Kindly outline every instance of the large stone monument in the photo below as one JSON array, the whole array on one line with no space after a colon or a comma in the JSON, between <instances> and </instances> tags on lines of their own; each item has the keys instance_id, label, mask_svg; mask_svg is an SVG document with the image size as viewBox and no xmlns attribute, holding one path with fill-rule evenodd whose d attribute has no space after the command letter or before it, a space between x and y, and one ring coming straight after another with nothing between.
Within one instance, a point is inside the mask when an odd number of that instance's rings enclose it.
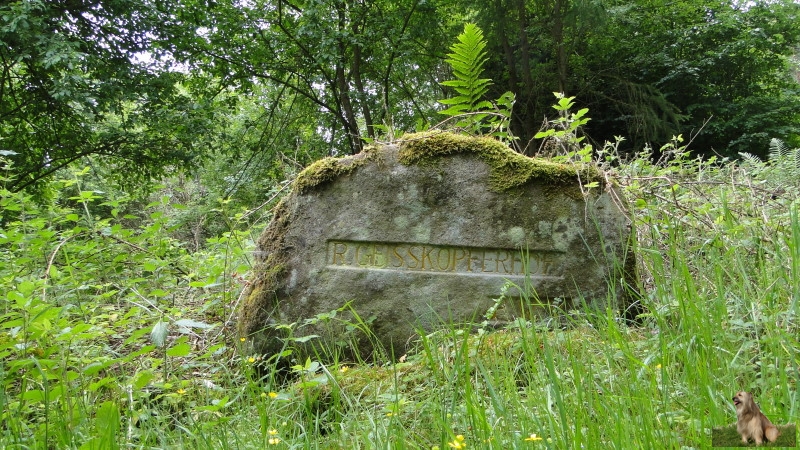
<instances>
[{"instance_id":1,"label":"large stone monument","mask_svg":"<svg viewBox=\"0 0 800 450\"><path fill-rule=\"evenodd\" d=\"M409 135L397 144L373 147L358 155L320 160L300 173L291 191L275 209L273 219L258 241L253 279L245 291L238 329L252 351L270 357L282 351L288 335L310 344L333 344L355 328L367 321L376 341L396 356L402 355L419 330L430 331L444 324L461 324L480 320L505 292L494 320L503 321L542 313L542 306L556 301L562 308L585 303L599 307L619 307L630 226L602 174L593 167L561 164L519 155L495 140L440 133ZM367 357L373 348L362 334L357 350ZM317 320L313 318L340 309L335 320Z\"/></svg>"}]
</instances>

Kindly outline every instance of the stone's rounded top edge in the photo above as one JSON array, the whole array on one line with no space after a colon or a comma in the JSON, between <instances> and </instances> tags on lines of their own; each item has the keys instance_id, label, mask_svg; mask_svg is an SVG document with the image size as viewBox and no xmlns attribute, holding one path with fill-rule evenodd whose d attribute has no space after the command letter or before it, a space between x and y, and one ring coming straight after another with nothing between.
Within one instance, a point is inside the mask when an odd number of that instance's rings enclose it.
<instances>
[{"instance_id":1,"label":"stone's rounded top edge","mask_svg":"<svg viewBox=\"0 0 800 450\"><path fill-rule=\"evenodd\" d=\"M522 185L533 180L540 180L556 184L575 184L579 178L584 182L597 182L605 186L605 178L599 168L593 166L567 163L559 163L546 158L529 157L516 152L503 143L493 138L484 136L471 136L442 131L430 131L405 135L400 142L401 149L400 162L407 165L427 162L446 156L461 153L475 154L486 162L491 168L491 189L497 191L505 191Z\"/></svg>"},{"instance_id":2,"label":"stone's rounded top edge","mask_svg":"<svg viewBox=\"0 0 800 450\"><path fill-rule=\"evenodd\" d=\"M575 184L579 177L584 183L596 181L603 185L607 184L605 178L600 170L594 166L554 162L546 158L529 157L516 152L503 143L493 138L484 136L472 136L443 131L426 131L426 132L406 134L396 142L390 143L371 144L358 154L339 157L325 157L307 166L295 179L292 186L295 192L304 193L313 188L350 173L368 162L389 151L398 151L399 162L405 165L423 164L445 157L458 154L472 154L484 160L491 168L491 189L500 192L509 190L523 185L532 180L539 180L556 184Z\"/></svg>"},{"instance_id":3,"label":"stone's rounded top edge","mask_svg":"<svg viewBox=\"0 0 800 450\"><path fill-rule=\"evenodd\" d=\"M348 155L341 157L335 157L331 156L323 158L314 162L301 171L292 183L293 190L302 193L312 188L330 181L342 175L347 174L371 160L381 149L381 147L375 146L369 146L363 151L354 155Z\"/></svg>"}]
</instances>

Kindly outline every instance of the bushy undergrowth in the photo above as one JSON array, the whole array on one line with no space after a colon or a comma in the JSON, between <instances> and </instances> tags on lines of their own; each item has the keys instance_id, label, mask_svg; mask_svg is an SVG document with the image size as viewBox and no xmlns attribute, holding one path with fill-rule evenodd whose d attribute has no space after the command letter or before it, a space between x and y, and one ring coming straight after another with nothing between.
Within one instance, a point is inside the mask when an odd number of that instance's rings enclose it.
<instances>
[{"instance_id":1,"label":"bushy undergrowth","mask_svg":"<svg viewBox=\"0 0 800 450\"><path fill-rule=\"evenodd\" d=\"M711 445L711 430L736 421L730 398L738 390L751 390L772 422L782 424L800 420L798 381L800 377L800 186L779 161L734 163L693 159L677 144L661 149L659 163L649 154L621 164L600 152L609 174L622 186L620 202L629 206L636 231L643 313L638 324L627 323L618 312L572 311L561 324L521 320L502 330L477 329L477 333L450 328L420 338L415 350L391 365L327 364L323 357L295 365L295 381L281 385L274 378L256 379L258 358L239 354L232 328L240 289L248 274L253 235L232 230L195 252L169 237L169 218L162 212L169 199L149 205L133 217L124 217L125 200L106 198L100 192L80 190L80 173L54 182L53 190L72 189L76 194L66 202L43 204L1 189L0 258L0 447L7 448L497 448L699 448Z\"/></svg>"}]
</instances>

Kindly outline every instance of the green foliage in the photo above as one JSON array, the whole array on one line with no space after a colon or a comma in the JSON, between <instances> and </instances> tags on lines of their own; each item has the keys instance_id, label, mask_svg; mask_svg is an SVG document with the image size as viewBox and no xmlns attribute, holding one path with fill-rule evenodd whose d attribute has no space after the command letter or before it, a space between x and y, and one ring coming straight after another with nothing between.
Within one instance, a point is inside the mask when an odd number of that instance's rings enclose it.
<instances>
[{"instance_id":1,"label":"green foliage","mask_svg":"<svg viewBox=\"0 0 800 450\"><path fill-rule=\"evenodd\" d=\"M730 396L743 388L754 392L763 410L775 424L797 422L800 342L800 186L774 174L773 162L742 163L694 158L677 138L674 143L623 162L610 152L593 154L619 185L620 200L629 203L640 273L642 314L638 324L626 323L616 311L593 311L576 304L543 305L560 317L526 316L497 330L493 313L515 301L539 303L531 286L522 286L522 298L501 296L476 326L466 330L445 324L441 331L420 335L416 347L393 364L337 361L339 343L291 363L295 381L281 385L271 372L257 379L263 360L234 351L241 342L231 341L234 310L246 272L250 235L229 231L193 253L166 236L172 222L168 196L142 209L136 217L124 218L127 199L113 199L84 185L85 170L51 181L51 188L70 192L71 201L60 204L34 202L30 195L0 188L0 205L7 214L0 226L0 392L3 425L0 447L126 447L261 448L281 445L298 448L449 447L466 444L468 448L520 448L524 446L610 448L708 447L712 429L736 422ZM371 318L358 319L355 304L309 319L358 332L342 334L342 345L353 345L352 337L370 333ZM314 345L315 338L290 338L287 346ZM569 110L569 98L558 107Z\"/></svg>"},{"instance_id":2,"label":"green foliage","mask_svg":"<svg viewBox=\"0 0 800 450\"><path fill-rule=\"evenodd\" d=\"M169 218L156 210L160 203L150 205L136 217L123 217L126 200L109 199L98 192L80 188L85 171L66 179L51 180L48 189L77 192L65 205L35 202L29 194L10 191L4 186L12 169L5 159L0 177L0 204L6 216L0 223L0 346L0 397L3 403L4 432L0 438L0 446L116 448L124 441L158 439L158 434L148 434L143 424L170 423L178 405L198 417L222 398L212 388L230 367L233 343L227 342L221 328L232 313L229 306L234 300L229 289L249 267L240 244L245 235L233 231L209 242L208 251L191 255L175 241L165 237ZM200 379L190 379L185 376L187 370L206 374ZM210 345L197 345L212 336L223 337ZM187 391L201 392L190 400L183 401ZM131 229L122 224L133 220L141 224Z\"/></svg>"},{"instance_id":3,"label":"green foliage","mask_svg":"<svg viewBox=\"0 0 800 450\"><path fill-rule=\"evenodd\" d=\"M453 88L458 95L449 99L440 100L440 103L451 106L440 113L451 116L456 116L466 112L475 112L492 107L490 102L484 100L491 80L480 78L484 70L483 66L487 59L485 48L486 44L482 30L472 23L466 23L463 31L457 38L458 42L451 47L451 52L445 61L451 66L455 80L445 81L440 84Z\"/></svg>"},{"instance_id":4,"label":"green foliage","mask_svg":"<svg viewBox=\"0 0 800 450\"><path fill-rule=\"evenodd\" d=\"M575 105L574 101L575 97L567 97L560 93L553 93L559 102L552 107L560 114L558 118L547 123L549 127L533 136L537 139L546 139L543 143L545 150L538 152L553 156L559 156L568 160L572 159L580 153L582 162L591 161L591 145L580 145L585 138L579 135L580 129L589 122L590 118L586 116L589 108L583 108L573 114L569 110Z\"/></svg>"},{"instance_id":5,"label":"green foliage","mask_svg":"<svg viewBox=\"0 0 800 450\"><path fill-rule=\"evenodd\" d=\"M457 119L453 126L471 133L480 134L488 130L488 134L513 143L514 139L509 130L511 111L514 101L514 95L510 92L504 92L494 104L485 99L491 80L480 77L484 71L484 65L488 58L485 51L486 43L482 30L474 24L466 23L463 31L457 38L458 42L450 48L452 52L445 61L450 65L456 79L442 82L442 85L453 88L458 95L438 102L450 106L439 113Z\"/></svg>"},{"instance_id":6,"label":"green foliage","mask_svg":"<svg viewBox=\"0 0 800 450\"><path fill-rule=\"evenodd\" d=\"M518 97L511 130L524 142L529 142L540 127L555 91L578 96L593 113L594 119L584 130L593 142L614 141L614 136L626 136L622 149L637 152L649 144L659 148L679 133L692 139L694 151L732 156L743 150L765 158L770 137L778 137L793 143L798 135L798 85L792 60L800 39L800 5L791 0L755 2L745 7L726 1L697 2L647 1L599 1L553 0L539 3L504 0L492 3L464 2L487 35L487 77L495 80L495 93L510 89Z\"/></svg>"},{"instance_id":7,"label":"green foliage","mask_svg":"<svg viewBox=\"0 0 800 450\"><path fill-rule=\"evenodd\" d=\"M756 445L753 439L749 439L748 444L744 444L735 424L725 427L714 428L712 432L712 447L758 447L769 448L773 447L782 448L795 448L797 443L797 434L796 425L792 424L783 425L777 424L780 434L778 438L774 443L766 441L760 445Z\"/></svg>"},{"instance_id":8,"label":"green foliage","mask_svg":"<svg viewBox=\"0 0 800 450\"><path fill-rule=\"evenodd\" d=\"M89 2L55 2L39 0L17 0L0 4L0 149L15 152L11 157L15 177L4 184L11 191L32 190L45 197L44 179L78 161L94 156L93 164L102 162L121 184L136 186L177 167L186 168L196 164L210 131L214 130L219 105L181 89L179 85L186 78L181 73L168 70L168 66L135 61L144 50L153 61L162 56L154 42L161 33L162 21L157 10L144 1L113 0L97 4Z\"/></svg>"},{"instance_id":9,"label":"green foliage","mask_svg":"<svg viewBox=\"0 0 800 450\"><path fill-rule=\"evenodd\" d=\"M651 448L706 447L712 428L735 422L729 398L738 389L754 390L763 410L776 423L797 422L800 342L800 220L797 166L797 84L789 76L789 58L799 39L796 1L757 2L737 10L728 2L492 2L251 2L56 2L21 0L0 5L0 431L0 448L258 448L281 445L297 448L478 448ZM426 127L435 110L446 34L462 24L465 15L483 21L451 51L452 88L460 98L451 117L471 132L511 139L509 123L515 98L514 133L528 140L538 129L557 160L601 165L630 211L642 284L640 324L627 324L615 310L602 313L564 305L560 321L529 316L493 332L487 320L471 331L452 327L419 336L418 346L392 365L336 362L341 345L355 345L347 333L337 345L291 363L298 382L281 385L271 372L258 379L264 360L235 351L242 342L231 338L241 286L247 282L253 235L238 229L263 225L286 180L320 155L357 150L369 133ZM114 191L108 180L135 183L201 161L207 170L167 180L162 190L147 201ZM349 317L346 308L313 318L369 336L373 318ZM692 156L680 133L699 151L742 152L742 162ZM558 117L539 129L555 92L580 92L581 105L565 94L557 98ZM642 152L630 159L616 152L623 141ZM614 143L594 149L583 136L601 140L618 135ZM152 62L133 57L147 48ZM169 70L173 61L184 63L180 72Z\"/></svg>"},{"instance_id":10,"label":"green foliage","mask_svg":"<svg viewBox=\"0 0 800 450\"><path fill-rule=\"evenodd\" d=\"M796 180L800 179L800 148L791 149L781 140L776 138L770 139L769 161L774 165L780 166L785 171L787 176L796 181Z\"/></svg>"},{"instance_id":11,"label":"green foliage","mask_svg":"<svg viewBox=\"0 0 800 450\"><path fill-rule=\"evenodd\" d=\"M773 138L770 142L769 160L764 161L754 155L744 152L739 154L742 158L742 166L749 172L762 179L762 184L765 189L770 189L776 196L800 187L800 149L791 149L780 139Z\"/></svg>"},{"instance_id":12,"label":"green foliage","mask_svg":"<svg viewBox=\"0 0 800 450\"><path fill-rule=\"evenodd\" d=\"M441 13L436 3L400 0L367 3L349 0L331 3L318 0L304 0L290 4L262 0L216 5L211 9L203 2L188 1L168 12L175 15L167 20L171 37L163 44L174 46L176 58L203 73L211 73L238 92L246 92L253 88L266 87L285 90L284 98L292 98L298 109L294 112L304 124L286 129L284 118L269 114L253 125L270 138L283 135L294 136L297 129L309 129L316 139L324 142L323 149L327 154L358 153L363 147L362 138L375 139L376 125L402 130L412 129L418 121L426 124L434 114L436 79L442 40ZM197 29L205 30L205 35L198 39Z\"/></svg>"},{"instance_id":13,"label":"green foliage","mask_svg":"<svg viewBox=\"0 0 800 450\"><path fill-rule=\"evenodd\" d=\"M790 68L788 60L800 36L797 19L800 8L795 1L759 2L747 8L736 8L728 2L719 1L700 5L665 3L654 11L639 8L616 14L612 19L614 27L609 30L618 41L611 39L604 42L617 49L608 53L605 61L628 73L625 79L652 86L655 100L661 97L669 103L660 105L648 100L657 116L639 127L651 126L660 118L663 124L659 139L652 133L625 134L633 139L650 141L655 145L662 145L669 137L668 133L692 136L694 151L732 157L743 151L765 157L770 137L790 138L797 135L798 83L789 76ZM593 109L604 127L613 123L604 110ZM626 107L620 104L616 110Z\"/></svg>"}]
</instances>

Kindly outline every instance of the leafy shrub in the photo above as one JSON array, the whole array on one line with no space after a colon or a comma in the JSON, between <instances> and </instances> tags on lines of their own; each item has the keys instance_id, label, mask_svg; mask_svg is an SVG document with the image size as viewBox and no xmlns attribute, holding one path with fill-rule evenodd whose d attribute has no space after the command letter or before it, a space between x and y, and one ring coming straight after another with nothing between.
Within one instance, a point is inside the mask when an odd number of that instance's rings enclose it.
<instances>
[{"instance_id":1,"label":"leafy shrub","mask_svg":"<svg viewBox=\"0 0 800 450\"><path fill-rule=\"evenodd\" d=\"M105 198L97 191L79 189L82 171L69 178L49 182L54 191L77 188L65 205L35 202L29 195L11 192L1 187L6 179L0 175L0 204L4 216L0 226L0 374L3 430L2 445L109 448L120 436L120 420L124 419L127 438L137 438L141 425L164 411L183 409L196 416L225 403L224 397L203 386L216 384L231 366L235 343L226 340L237 284L249 267L244 249L250 235L233 231L210 241L207 250L193 254L167 235L169 218L157 210L164 201L149 205L136 217L122 217L123 201ZM184 392L192 390L205 393L184 402ZM139 226L129 229L120 222L138 220ZM110 211L107 217L93 214L100 209ZM189 372L203 375L188 378Z\"/></svg>"}]
</instances>

